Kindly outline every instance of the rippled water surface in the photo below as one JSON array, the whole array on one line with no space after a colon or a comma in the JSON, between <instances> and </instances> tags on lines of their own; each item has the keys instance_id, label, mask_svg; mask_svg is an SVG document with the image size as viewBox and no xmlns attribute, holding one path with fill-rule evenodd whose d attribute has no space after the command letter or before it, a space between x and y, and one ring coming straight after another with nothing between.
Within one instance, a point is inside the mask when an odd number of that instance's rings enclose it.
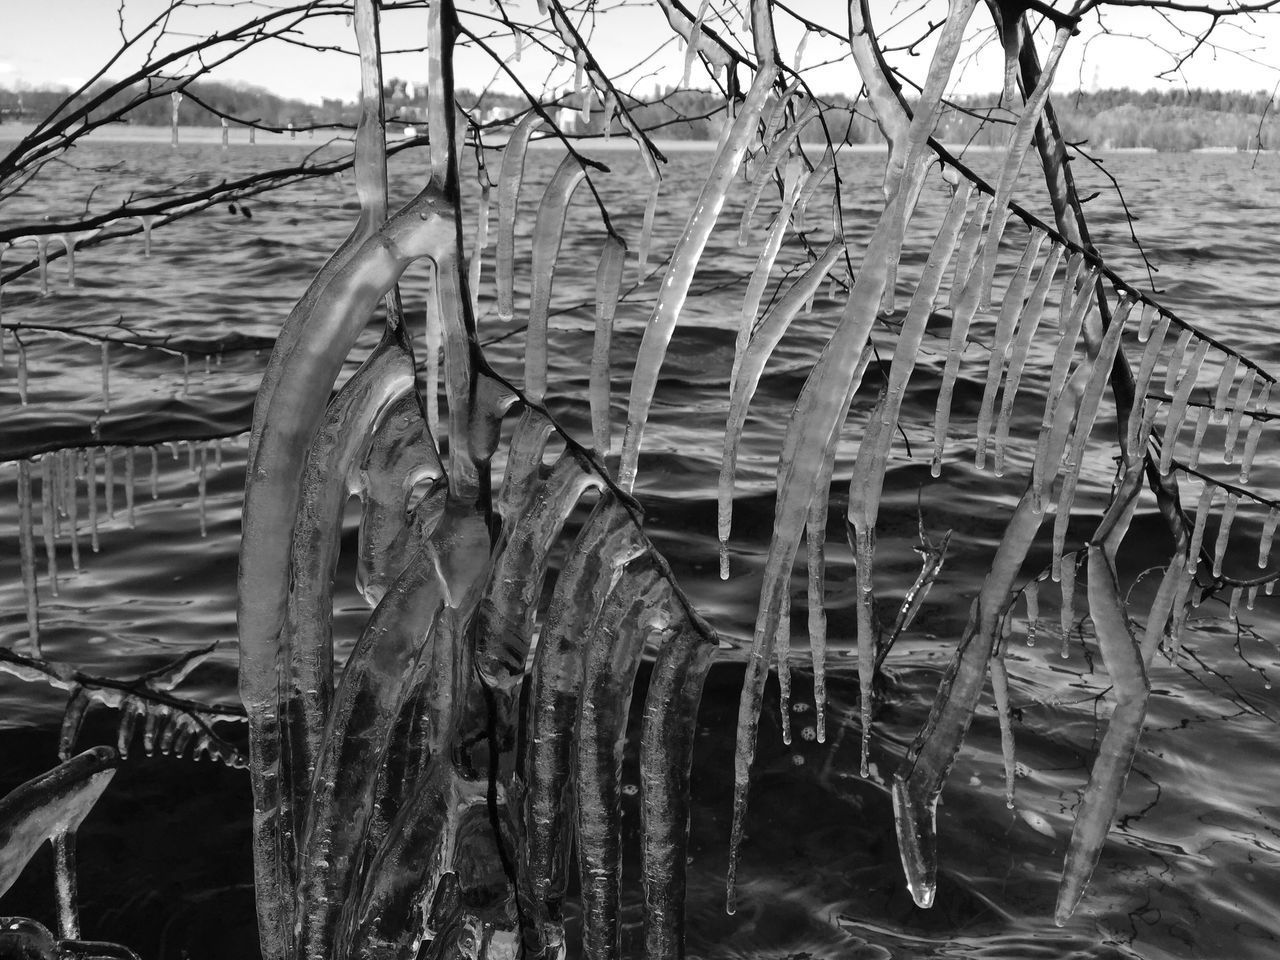
<instances>
[{"instance_id":1,"label":"rippled water surface","mask_svg":"<svg viewBox=\"0 0 1280 960\"><path fill-rule=\"evenodd\" d=\"M878 375L870 373L847 426L833 490L827 604L831 633L830 734L817 744L799 572L795 581L793 745L782 745L771 681L757 759L738 914L723 913L736 703L771 525L773 464L791 402L844 304L824 287L766 369L742 451L730 581L718 579L714 500L737 313L764 226L741 248L735 231L746 189L737 188L710 243L659 385L637 486L651 534L726 643L705 693L695 767L689 903L692 955L709 957L1258 958L1280 956L1280 695L1270 690L1280 626L1270 597L1240 616L1263 638L1240 641L1221 601L1206 601L1194 614L1180 662L1156 661L1145 738L1089 894L1064 929L1051 920L1065 842L1109 704L1106 678L1084 620L1060 656L1057 604L1048 599L1039 643L1025 645L1025 620L1016 620L1009 656L1020 772L1015 809L1005 807L999 733L989 698L981 705L939 807L941 872L935 908L917 910L903 887L886 782L923 720L1031 461L1047 378L1048 348L1036 348L1004 478L973 469L972 437L993 318L980 315L960 373L948 463L940 479L930 478L931 422L949 326L944 316L926 345L903 414L906 444L896 444L879 525L878 602L890 617L915 574L917 518L933 537L954 530L945 570L915 625L890 657L868 779L858 777L851 559L843 537L844 488ZM180 688L185 695L235 702L234 596L246 430L254 391L278 325L356 215L351 182L331 180L248 200L249 218L222 205L155 231L148 259L139 235L81 249L73 289L61 258L51 264L46 298L34 271L4 288L3 322L22 326L30 403L18 404L16 341L8 328L0 397L0 643L26 649L13 458L65 445L111 446L117 479L133 456L137 478L133 527L117 488L114 517L102 516L99 552L90 549L81 491L81 570L73 573L65 539L58 596L40 579L44 654L96 674L129 678L214 641L219 652ZM245 774L188 760L130 759L81 833L86 934L128 943L147 958L249 957L254 949ZM1280 158L1232 155L1108 156L1105 165L1120 181L1164 302L1273 370L1280 257ZM81 148L54 185L5 205L9 221L73 214L96 183L95 210L162 181L185 179L191 189L302 158L313 142L252 148L97 143ZM600 220L585 188L576 197L556 278L551 339L552 410L583 437L589 432L586 391ZM0 785L7 787L52 764L64 693L0 675ZM1101 176L1082 161L1074 165L1083 193L1104 192L1087 206L1098 244L1136 285L1148 282L1121 207ZM841 160L842 202L855 255L875 225L882 158L857 152ZM617 229L634 242L639 232L644 173L632 151L600 152L612 171L595 179ZM671 250L710 154L673 151L655 235L655 261ZM614 342L614 429L624 412L629 367L661 274L629 289ZM1068 541L1088 539L1106 501L1114 451L1109 428L1096 431ZM1144 499L1119 562L1122 585L1167 560L1171 544L1151 499ZM493 317L491 261L484 263L480 326L496 366L519 377L524 333ZM37 858L0 911L51 919L50 862ZM940 181L926 190L904 263L904 279L918 272L945 200ZM340 572L336 633L345 652L364 614L348 563ZM559 155L532 153L518 234L526 252L537 198ZM100 343L48 332L51 326L171 348L110 346L110 410L103 410ZM393 161L393 194L405 200L420 182L426 157L407 155ZM1241 509L1232 552L1251 565L1262 515ZM1259 451L1255 482L1276 496L1280 467L1273 437ZM815 201L808 214L816 244L829 238L829 206ZM406 301L418 322L424 282L421 270L406 279ZM1023 571L1031 576L1049 562L1048 526ZM1131 615L1142 620L1153 590L1150 576L1134 589ZM85 739L112 737L110 714L93 715ZM641 905L629 901L627 942L637 943ZM801 261L800 247L787 246L774 276ZM1010 227L1006 270L1025 231ZM31 254L26 245L5 254L5 270ZM159 444L155 496L149 483L152 445ZM638 797L626 807L634 852ZM972 164L990 174L996 159L979 153ZM876 334L890 357L893 331ZM527 289L527 253L517 283Z\"/></svg>"}]
</instances>

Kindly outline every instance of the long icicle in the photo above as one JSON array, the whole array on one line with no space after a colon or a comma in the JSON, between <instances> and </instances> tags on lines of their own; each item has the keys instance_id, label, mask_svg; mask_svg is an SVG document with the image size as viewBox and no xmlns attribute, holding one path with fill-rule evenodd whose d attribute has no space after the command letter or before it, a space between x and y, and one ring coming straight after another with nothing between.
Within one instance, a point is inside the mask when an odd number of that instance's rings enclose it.
<instances>
[{"instance_id":1,"label":"long icicle","mask_svg":"<svg viewBox=\"0 0 1280 960\"><path fill-rule=\"evenodd\" d=\"M940 34L925 86L911 124L907 163L890 201L874 231L842 317L804 387L792 413L779 464L774 528L761 593L761 603L740 698L729 872L726 883L727 911L735 911L737 858L746 824L747 797L767 667L793 560L814 495L814 481L828 445L834 441L861 379L861 360L892 269L903 244L911 199L917 195L925 173L926 143L976 0L955 0Z\"/></svg>"},{"instance_id":2,"label":"long icicle","mask_svg":"<svg viewBox=\"0 0 1280 960\"><path fill-rule=\"evenodd\" d=\"M760 59L759 69L723 146L716 155L673 254L653 312L647 324L637 355L629 398L628 418L617 477L620 487L628 493L634 485L644 428L647 421L663 359L686 299L693 276L724 203L728 191L779 69L774 57L774 44L770 7L764 0L752 0L753 37Z\"/></svg>"},{"instance_id":3,"label":"long icicle","mask_svg":"<svg viewBox=\"0 0 1280 960\"><path fill-rule=\"evenodd\" d=\"M498 229L495 267L497 291L497 314L499 320L506 322L514 319L514 258L515 240L514 229L529 139L542 123L540 115L531 109L517 124L504 148L498 186Z\"/></svg>"},{"instance_id":4,"label":"long icicle","mask_svg":"<svg viewBox=\"0 0 1280 960\"><path fill-rule=\"evenodd\" d=\"M996 398L1017 322L1024 306L1024 293L1030 277L1030 273L1046 236L1044 231L1034 228L1005 294L992 338L990 358L978 420L975 459L975 467L980 470L985 468L987 448L991 430Z\"/></svg>"},{"instance_id":5,"label":"long icicle","mask_svg":"<svg viewBox=\"0 0 1280 960\"><path fill-rule=\"evenodd\" d=\"M597 453L606 458L611 451L610 400L611 393L610 358L613 327L620 291L627 250L625 242L615 234L610 233L605 237L596 273L595 323L589 383L593 444Z\"/></svg>"},{"instance_id":6,"label":"long icicle","mask_svg":"<svg viewBox=\"0 0 1280 960\"><path fill-rule=\"evenodd\" d=\"M35 547L33 533L34 524L31 491L30 460L20 458L18 465L19 546L21 573L26 603L26 614L29 644L35 656L41 656Z\"/></svg>"},{"instance_id":7,"label":"long icicle","mask_svg":"<svg viewBox=\"0 0 1280 960\"><path fill-rule=\"evenodd\" d=\"M585 169L573 153L567 153L558 167L546 189L538 210L533 240L532 273L532 287L528 325L525 344L525 391L532 400L541 401L545 395L547 383L547 327L551 291L560 250L569 203L575 190L585 176Z\"/></svg>"},{"instance_id":8,"label":"long icicle","mask_svg":"<svg viewBox=\"0 0 1280 960\"><path fill-rule=\"evenodd\" d=\"M1003 475L1005 454L1011 423L1013 407L1031 344L1042 319L1047 296L1064 248L1055 243L1051 247L1045 263L1042 267L1035 286L1019 318L1017 332L1012 344L995 431L994 470L997 476Z\"/></svg>"}]
</instances>

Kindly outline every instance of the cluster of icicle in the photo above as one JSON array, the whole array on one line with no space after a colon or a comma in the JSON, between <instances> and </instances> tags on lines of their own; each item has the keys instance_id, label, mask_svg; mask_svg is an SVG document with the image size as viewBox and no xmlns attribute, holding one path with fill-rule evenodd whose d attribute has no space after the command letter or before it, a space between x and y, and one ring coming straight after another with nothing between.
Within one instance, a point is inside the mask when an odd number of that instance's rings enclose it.
<instances>
[{"instance_id":1,"label":"cluster of icicle","mask_svg":"<svg viewBox=\"0 0 1280 960\"><path fill-rule=\"evenodd\" d=\"M77 287L76 266L76 251L79 246L89 240L101 237L111 231L113 235L123 228L126 233L134 232L139 228L128 228L128 224L135 222L139 225L144 240L144 256L151 257L151 236L157 217L154 213L119 218L107 225L90 230L67 230L61 233L44 233L18 237L10 241L0 242L0 266L7 251L22 244L29 244L35 247L38 282L41 296L49 296L51 292L50 285L49 261L59 256L66 257L66 286L73 289ZM59 244L61 249L53 249L52 244Z\"/></svg>"},{"instance_id":2,"label":"cluster of icicle","mask_svg":"<svg viewBox=\"0 0 1280 960\"><path fill-rule=\"evenodd\" d=\"M385 168L372 118L361 117L355 174L363 212L351 236L321 270L284 325L260 389L250 445L239 586L240 686L249 721L259 924L264 957L273 958L415 957L425 940L441 955L515 955L519 937L530 956L562 957L570 850L578 850L585 954L616 957L621 950L622 744L642 652L657 647L641 728L640 790L646 946L652 957L677 957L683 938L689 773L699 697L716 639L674 588L668 568L641 532L636 505L617 490L602 490L542 608L548 560L575 505L604 482L598 459L608 453L608 344L626 250L619 237L607 235L598 273L598 332L592 367L593 452L572 443L545 465L556 427L539 407L547 382L547 308L568 202L585 173L576 159L567 160L545 191L535 226L524 409L512 437L495 509L501 528L492 540L485 512L487 467L516 394L487 370L474 368L458 218L442 17L453 16L449 4L434 4L431 21L431 180L421 194L388 218L385 212ZM344 359L377 305L419 259L432 264L425 404L418 399L410 341L398 308L391 309L385 338L341 389L329 397ZM345 501L360 496L358 586L373 610L344 666L333 660L332 591ZM537 123L532 115L516 126L500 174L497 273L500 313L512 311L515 201L521 186L524 146ZM377 100L376 25L372 3L360 2L354 19L365 72L365 110ZM434 410L436 381L448 397L447 418ZM437 454L437 428L449 434L447 461ZM531 659L535 620L544 621ZM472 257L486 248L483 226Z\"/></svg>"},{"instance_id":3,"label":"cluster of icicle","mask_svg":"<svg viewBox=\"0 0 1280 960\"><path fill-rule=\"evenodd\" d=\"M934 809L989 673L999 710L1012 804L1013 754L1003 642L1009 632L1016 577L1051 505L1054 509L1051 579L1060 584L1063 635L1072 633L1078 563L1085 564L1089 613L1118 701L1079 809L1064 868L1056 919L1065 923L1084 893L1121 795L1145 711L1148 666L1167 626L1178 644L1215 495L1226 494L1209 570L1219 579L1239 501L1248 497L1268 511L1257 561L1265 569L1277 517L1274 500L1207 478L1190 536L1167 569L1141 639L1134 637L1115 577L1115 554L1136 506L1149 441L1160 473L1195 470L1210 421L1225 422L1223 460L1240 462L1240 483L1246 483L1268 413L1271 377L1152 304L1125 298L1105 324L1098 306L1101 264L1056 236L1042 259L1047 234L1034 225L1025 238L1000 302L992 304L993 281L1012 211L1009 204L1070 30L1058 28L1042 74L1013 129L997 183L974 201L974 184L952 171L947 181L957 185L899 330L886 385L862 432L849 489L847 526L856 563L857 635L863 738L861 771L867 775L878 633L872 616L875 528L888 459L902 404L932 313L943 305L952 317L934 420L931 472L938 476L952 427L951 405L966 343L978 312L993 312L995 323L975 437L975 465L1003 475L1010 452L1033 451L1027 487L1009 523L929 716L892 783L895 815L907 882L918 905L931 905L936 883ZM835 451L844 419L866 368L869 335L881 310L894 310L898 255L932 158L928 138L975 0L955 0L941 30L928 78L911 116L881 74L865 25L865 4L853 2L853 51L890 150L884 206L839 323L796 402L779 460L774 527L740 711L727 905L734 910L736 872L765 680L775 651L786 714L791 572L801 539L808 546L810 631L820 729L823 715L823 540ZM810 175L801 159L785 160L800 126L812 116L789 87L763 124L764 179L781 170L782 205L746 289L735 353L719 502L722 575L727 576L736 447L760 370L793 316L842 251L837 223L831 246L756 319L762 289L790 219L822 165ZM676 250L636 366L620 474L625 489L634 481L639 445L656 375L691 275L723 198L724 185L761 119L770 78L765 61L753 86L719 152L701 197ZM1123 468L1105 517L1087 544L1068 552L1066 538L1082 464L1126 331L1136 327L1140 356L1136 402L1123 427ZM1010 424L1030 348L1047 340L1053 347L1046 401L1036 436L1011 441ZM1194 398L1210 349L1223 357L1211 404ZM1194 419L1194 434L1186 462L1174 459L1180 433ZM756 178L740 230L744 242L762 181ZM1032 625L1038 618L1038 578L1024 592ZM1149 393L1153 372L1163 362L1164 396ZM1048 330L1046 304L1056 288L1058 308ZM1161 351L1170 325L1180 331L1171 349ZM1154 428L1160 410L1166 411L1163 434Z\"/></svg>"},{"instance_id":4,"label":"cluster of icicle","mask_svg":"<svg viewBox=\"0 0 1280 960\"><path fill-rule=\"evenodd\" d=\"M100 552L100 528L115 521L119 513L129 528L136 526L136 486L146 483L152 500L160 498L159 449L155 446L63 448L16 462L20 569L26 600L29 636L32 647L38 651L40 642L36 533L44 546L46 583L50 597L59 596L59 543L63 544L74 573L81 570L81 537L87 535L92 552ZM207 534L207 489L210 470L222 469L222 440L185 442L187 463L194 477L200 536ZM178 442L168 444L174 461L181 457Z\"/></svg>"}]
</instances>

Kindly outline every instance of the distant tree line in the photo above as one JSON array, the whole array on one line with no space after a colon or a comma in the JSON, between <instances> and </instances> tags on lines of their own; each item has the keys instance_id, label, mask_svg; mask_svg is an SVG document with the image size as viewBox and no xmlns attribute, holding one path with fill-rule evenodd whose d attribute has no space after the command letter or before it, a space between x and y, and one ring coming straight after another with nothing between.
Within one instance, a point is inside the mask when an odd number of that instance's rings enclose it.
<instances>
[{"instance_id":1,"label":"distant tree line","mask_svg":"<svg viewBox=\"0 0 1280 960\"><path fill-rule=\"evenodd\" d=\"M1058 118L1069 141L1086 141L1095 149L1147 148L1162 151L1183 151L1208 147L1250 150L1280 145L1280 133L1268 93L1171 88L1141 92L1121 89L1071 93L1056 99ZM186 86L179 121L186 126L220 126L222 115L272 128L354 125L358 112L355 100L325 99L318 104L279 96L259 86L204 81ZM678 140L715 140L724 118L722 93L656 88L649 99L631 105L637 120L660 137ZM961 98L942 112L937 136L945 142L1003 146L1010 116L993 95ZM845 95L823 95L822 120L835 143L881 143L881 136L865 109ZM9 121L48 115L67 94L63 89L0 89L0 119ZM391 121L412 124L426 120L426 85L394 77L385 83L386 112ZM482 126L527 108L522 97L498 92L459 90L458 101ZM567 130L589 135L602 133L606 120L598 107L586 121L577 116L577 97L567 92L561 101L567 113L561 118ZM170 101L163 97L139 105L124 115L130 124L165 126L170 122ZM822 128L814 121L802 136L806 142L824 143ZM124 94L94 110L94 116L106 116L125 101Z\"/></svg>"}]
</instances>

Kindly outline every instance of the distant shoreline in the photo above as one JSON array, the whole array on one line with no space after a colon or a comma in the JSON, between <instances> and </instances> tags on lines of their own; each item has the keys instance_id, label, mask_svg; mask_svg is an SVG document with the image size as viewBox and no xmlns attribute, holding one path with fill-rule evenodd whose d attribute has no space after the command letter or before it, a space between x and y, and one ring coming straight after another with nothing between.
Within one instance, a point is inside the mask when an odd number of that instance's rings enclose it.
<instances>
[{"instance_id":1,"label":"distant shoreline","mask_svg":"<svg viewBox=\"0 0 1280 960\"><path fill-rule=\"evenodd\" d=\"M322 148L327 140L336 139L324 131L300 131L295 134L256 131L254 144L249 142L249 128L232 126L228 131L228 149L261 146L292 146L309 150ZM92 131L85 139L95 143L145 143L170 144L171 128L162 126L109 124ZM607 140L598 136L573 139L574 144L585 153L634 151L635 143L624 135L616 135ZM179 146L220 146L222 138L222 128L203 126L179 126ZM719 144L714 140L671 139L653 138L653 144L664 153L714 151ZM0 143L15 143L33 129L30 125L0 124ZM1117 147L1097 151L1106 154L1152 154L1160 152L1151 147ZM1273 151L1240 151L1233 147L1211 146L1184 151L1190 153L1269 153ZM884 144L845 144L840 150L857 153L885 152ZM975 144L943 144L953 151L994 152L1004 148ZM554 138L532 141L529 148L540 150L563 149L560 141ZM485 138L486 147L498 148L503 144L498 138ZM388 145L396 144L400 138L388 138Z\"/></svg>"}]
</instances>

